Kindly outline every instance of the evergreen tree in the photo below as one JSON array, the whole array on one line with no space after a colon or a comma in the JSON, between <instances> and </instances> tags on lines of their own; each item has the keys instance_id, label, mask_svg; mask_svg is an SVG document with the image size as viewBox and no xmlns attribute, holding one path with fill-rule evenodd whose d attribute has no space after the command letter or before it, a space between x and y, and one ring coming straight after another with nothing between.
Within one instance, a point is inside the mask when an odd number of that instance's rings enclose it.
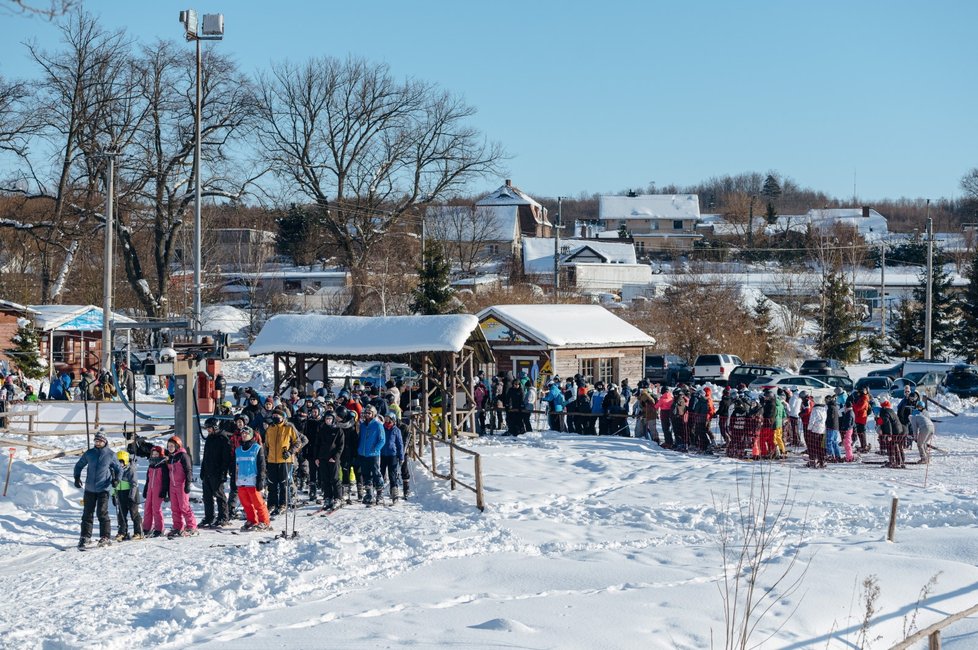
<instances>
[{"instance_id":1,"label":"evergreen tree","mask_svg":"<svg viewBox=\"0 0 978 650\"><path fill-rule=\"evenodd\" d=\"M961 319L957 331L957 337L955 351L969 363L975 363L978 359L978 251L976 251L965 273L969 283L958 300L958 306Z\"/></svg>"},{"instance_id":2,"label":"evergreen tree","mask_svg":"<svg viewBox=\"0 0 978 650\"><path fill-rule=\"evenodd\" d=\"M308 209L292 204L287 213L283 216L276 219L277 229L277 249L279 253L292 259L296 265L311 265L317 260L321 242L323 221L317 209Z\"/></svg>"},{"instance_id":3,"label":"evergreen tree","mask_svg":"<svg viewBox=\"0 0 978 650\"><path fill-rule=\"evenodd\" d=\"M25 318L20 318L18 322L18 329L12 340L15 346L5 350L6 355L11 358L13 362L25 377L32 379L41 379L47 375L47 369L40 356L39 341L38 336L31 322Z\"/></svg>"},{"instance_id":4,"label":"evergreen tree","mask_svg":"<svg viewBox=\"0 0 978 650\"><path fill-rule=\"evenodd\" d=\"M776 222L778 214L775 205L775 203L782 193L781 187L776 177L772 174L768 174L763 184L761 194L767 199L766 214L767 223L772 224Z\"/></svg>"},{"instance_id":5,"label":"evergreen tree","mask_svg":"<svg viewBox=\"0 0 978 650\"><path fill-rule=\"evenodd\" d=\"M866 339L866 348L869 358L868 360L873 363L886 363L889 359L887 352L888 340L880 333L876 333Z\"/></svg>"},{"instance_id":6,"label":"evergreen tree","mask_svg":"<svg viewBox=\"0 0 978 650\"><path fill-rule=\"evenodd\" d=\"M629 232L625 224L623 222L619 227L618 231L618 235L619 239L628 239L630 236Z\"/></svg>"},{"instance_id":7,"label":"evergreen tree","mask_svg":"<svg viewBox=\"0 0 978 650\"><path fill-rule=\"evenodd\" d=\"M856 337L858 324L853 308L851 287L842 273L832 272L826 276L823 284L824 304L820 330L817 337L817 347L821 356L849 362L857 358L859 346Z\"/></svg>"},{"instance_id":8,"label":"evergreen tree","mask_svg":"<svg viewBox=\"0 0 978 650\"><path fill-rule=\"evenodd\" d=\"M905 359L917 359L922 357L922 348L923 338L918 328L918 320L922 307L911 300L902 300L896 310L891 307L889 319L890 327L888 341L893 355Z\"/></svg>"},{"instance_id":9,"label":"evergreen tree","mask_svg":"<svg viewBox=\"0 0 978 650\"><path fill-rule=\"evenodd\" d=\"M933 358L944 358L954 350L957 326L956 302L951 290L951 278L945 267L945 256L940 249L935 249L934 254L932 281L931 353ZM920 349L924 349L926 290L926 269L921 269L919 286L914 289L914 300L921 305L916 321Z\"/></svg>"},{"instance_id":10,"label":"evergreen tree","mask_svg":"<svg viewBox=\"0 0 978 650\"><path fill-rule=\"evenodd\" d=\"M773 323L773 317L770 302L761 295L753 306L753 316L757 334L755 357L756 362L769 365L774 363L777 350L777 333Z\"/></svg>"},{"instance_id":11,"label":"evergreen tree","mask_svg":"<svg viewBox=\"0 0 978 650\"><path fill-rule=\"evenodd\" d=\"M413 293L411 308L414 313L428 315L456 313L458 308L454 293L449 283L451 267L444 254L442 247L438 241L430 239L425 243L426 249L423 267L419 271L419 283Z\"/></svg>"}]
</instances>

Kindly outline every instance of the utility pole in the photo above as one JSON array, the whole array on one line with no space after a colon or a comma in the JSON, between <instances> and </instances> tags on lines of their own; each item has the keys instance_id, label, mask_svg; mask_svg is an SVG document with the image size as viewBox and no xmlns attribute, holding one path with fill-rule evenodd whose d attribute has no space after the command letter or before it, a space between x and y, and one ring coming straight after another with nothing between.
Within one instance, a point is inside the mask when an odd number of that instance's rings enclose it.
<instances>
[{"instance_id":1,"label":"utility pole","mask_svg":"<svg viewBox=\"0 0 978 650\"><path fill-rule=\"evenodd\" d=\"M929 207L930 201L928 198L927 203L927 255L926 278L925 330L924 334L925 338L924 343L924 358L928 360L932 358L932 320L933 298L932 293L933 271L933 243L932 220L929 216Z\"/></svg>"},{"instance_id":2,"label":"utility pole","mask_svg":"<svg viewBox=\"0 0 978 650\"><path fill-rule=\"evenodd\" d=\"M107 169L105 219L103 297L102 355L101 362L103 371L111 371L112 363L112 337L110 323L113 298L113 262L114 210L114 163L117 153L114 149L103 154L108 162Z\"/></svg>"},{"instance_id":3,"label":"utility pole","mask_svg":"<svg viewBox=\"0 0 978 650\"><path fill-rule=\"evenodd\" d=\"M562 205L562 197L558 196L557 224L554 228L554 292L555 298L559 293L559 244L560 240L559 233L562 226L562 217L561 213Z\"/></svg>"},{"instance_id":4,"label":"utility pole","mask_svg":"<svg viewBox=\"0 0 978 650\"><path fill-rule=\"evenodd\" d=\"M886 321L885 298L885 278L886 256L885 257L886 247L885 242L881 242L881 267L880 290L881 329L881 337L885 342L886 336Z\"/></svg>"}]
</instances>

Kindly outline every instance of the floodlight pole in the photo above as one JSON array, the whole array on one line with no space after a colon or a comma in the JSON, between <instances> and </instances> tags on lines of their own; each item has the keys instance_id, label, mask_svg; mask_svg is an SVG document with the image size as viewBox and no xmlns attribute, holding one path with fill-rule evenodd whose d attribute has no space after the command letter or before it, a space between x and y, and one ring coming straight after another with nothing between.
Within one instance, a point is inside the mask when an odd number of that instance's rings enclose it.
<instances>
[{"instance_id":1,"label":"floodlight pole","mask_svg":"<svg viewBox=\"0 0 978 650\"><path fill-rule=\"evenodd\" d=\"M101 366L101 372L111 371L112 356L111 314L113 298L113 274L114 196L114 163L117 153L114 149L102 154L107 160L105 223L104 250L103 301L102 347Z\"/></svg>"},{"instance_id":2,"label":"floodlight pole","mask_svg":"<svg viewBox=\"0 0 978 650\"><path fill-rule=\"evenodd\" d=\"M562 206L562 197L558 196L557 224L554 228L555 237L554 240L554 295L558 297L560 288L559 283L559 244L560 237L559 235L562 224L561 212Z\"/></svg>"},{"instance_id":3,"label":"floodlight pole","mask_svg":"<svg viewBox=\"0 0 978 650\"><path fill-rule=\"evenodd\" d=\"M201 218L201 164L202 158L201 145L202 63L201 40L221 40L223 36L223 14L204 15L203 31L197 21L197 14L195 10L180 11L180 22L184 25L187 40L195 40L196 50L195 108L194 113L195 128L193 176L194 191L193 278L194 287L191 324L195 331L200 331L202 325L201 276L202 257L201 252L202 229Z\"/></svg>"},{"instance_id":4,"label":"floodlight pole","mask_svg":"<svg viewBox=\"0 0 978 650\"><path fill-rule=\"evenodd\" d=\"M928 360L932 359L932 321L933 299L932 291L933 277L933 243L932 220L929 215L929 208L930 200L927 198L927 251L926 280L926 290L924 346L924 358Z\"/></svg>"}]
</instances>

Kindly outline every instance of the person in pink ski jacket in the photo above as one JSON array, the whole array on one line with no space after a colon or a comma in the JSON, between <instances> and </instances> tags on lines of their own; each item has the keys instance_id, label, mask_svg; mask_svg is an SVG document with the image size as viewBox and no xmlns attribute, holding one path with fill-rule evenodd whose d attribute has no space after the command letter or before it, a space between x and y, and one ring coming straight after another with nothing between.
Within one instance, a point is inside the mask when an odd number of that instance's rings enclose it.
<instances>
[{"instance_id":1,"label":"person in pink ski jacket","mask_svg":"<svg viewBox=\"0 0 978 650\"><path fill-rule=\"evenodd\" d=\"M167 468L167 461L162 447L154 446L150 450L149 460L143 492L144 503L143 522L143 536L161 537L165 528L162 505L169 488L169 472Z\"/></svg>"},{"instance_id":2,"label":"person in pink ski jacket","mask_svg":"<svg viewBox=\"0 0 978 650\"><path fill-rule=\"evenodd\" d=\"M189 497L190 488L193 480L192 465L189 455L182 445L182 440L177 436L172 436L167 443L169 488L168 493L170 500L172 521L173 527L166 537L192 536L197 534L197 523L190 504Z\"/></svg>"},{"instance_id":3,"label":"person in pink ski jacket","mask_svg":"<svg viewBox=\"0 0 978 650\"><path fill-rule=\"evenodd\" d=\"M664 437L664 443L663 447L670 449L674 447L674 442L671 424L671 412L674 399L672 393L667 387L663 387L661 394L655 405L655 409L658 411Z\"/></svg>"}]
</instances>

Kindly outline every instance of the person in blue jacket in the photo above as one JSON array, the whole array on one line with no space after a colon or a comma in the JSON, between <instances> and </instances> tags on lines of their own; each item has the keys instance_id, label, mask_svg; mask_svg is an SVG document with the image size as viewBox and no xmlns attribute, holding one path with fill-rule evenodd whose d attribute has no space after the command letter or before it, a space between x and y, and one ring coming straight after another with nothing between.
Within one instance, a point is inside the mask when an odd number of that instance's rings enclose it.
<instances>
[{"instance_id":1,"label":"person in blue jacket","mask_svg":"<svg viewBox=\"0 0 978 650\"><path fill-rule=\"evenodd\" d=\"M384 418L385 443L380 453L380 467L381 479L388 481L390 486L389 491L392 502L396 502L399 497L398 485L401 480L401 467L405 453L402 433L397 425L396 416L392 413L388 413ZM381 494L379 492L376 499L380 501Z\"/></svg>"},{"instance_id":2,"label":"person in blue jacket","mask_svg":"<svg viewBox=\"0 0 978 650\"><path fill-rule=\"evenodd\" d=\"M110 544L111 526L108 510L111 489L118 485L122 469L115 454L108 446L104 432L100 429L96 434L93 441L94 446L84 453L74 467L74 483L76 488L82 488L81 471L87 467L86 479L84 485L83 511L80 540L78 546L81 550L90 545L93 526L93 516L97 510L100 532L99 546L106 546Z\"/></svg>"},{"instance_id":3,"label":"person in blue jacket","mask_svg":"<svg viewBox=\"0 0 978 650\"><path fill-rule=\"evenodd\" d=\"M58 377L52 381L47 399L62 401L68 399L68 394L72 381L71 375L67 371L62 371Z\"/></svg>"},{"instance_id":4,"label":"person in blue jacket","mask_svg":"<svg viewBox=\"0 0 978 650\"><path fill-rule=\"evenodd\" d=\"M383 487L383 480L380 468L380 456L386 441L386 434L382 421L378 419L376 407L368 406L363 410L363 423L361 427L358 449L360 472L366 489L363 503L368 506L374 503L372 488L373 487L379 501Z\"/></svg>"},{"instance_id":5,"label":"person in blue jacket","mask_svg":"<svg viewBox=\"0 0 978 650\"><path fill-rule=\"evenodd\" d=\"M566 430L563 423L565 409L565 398L559 387L559 383L551 383L547 394L543 397L543 401L547 402L549 406L548 415L550 430L562 432Z\"/></svg>"}]
</instances>

